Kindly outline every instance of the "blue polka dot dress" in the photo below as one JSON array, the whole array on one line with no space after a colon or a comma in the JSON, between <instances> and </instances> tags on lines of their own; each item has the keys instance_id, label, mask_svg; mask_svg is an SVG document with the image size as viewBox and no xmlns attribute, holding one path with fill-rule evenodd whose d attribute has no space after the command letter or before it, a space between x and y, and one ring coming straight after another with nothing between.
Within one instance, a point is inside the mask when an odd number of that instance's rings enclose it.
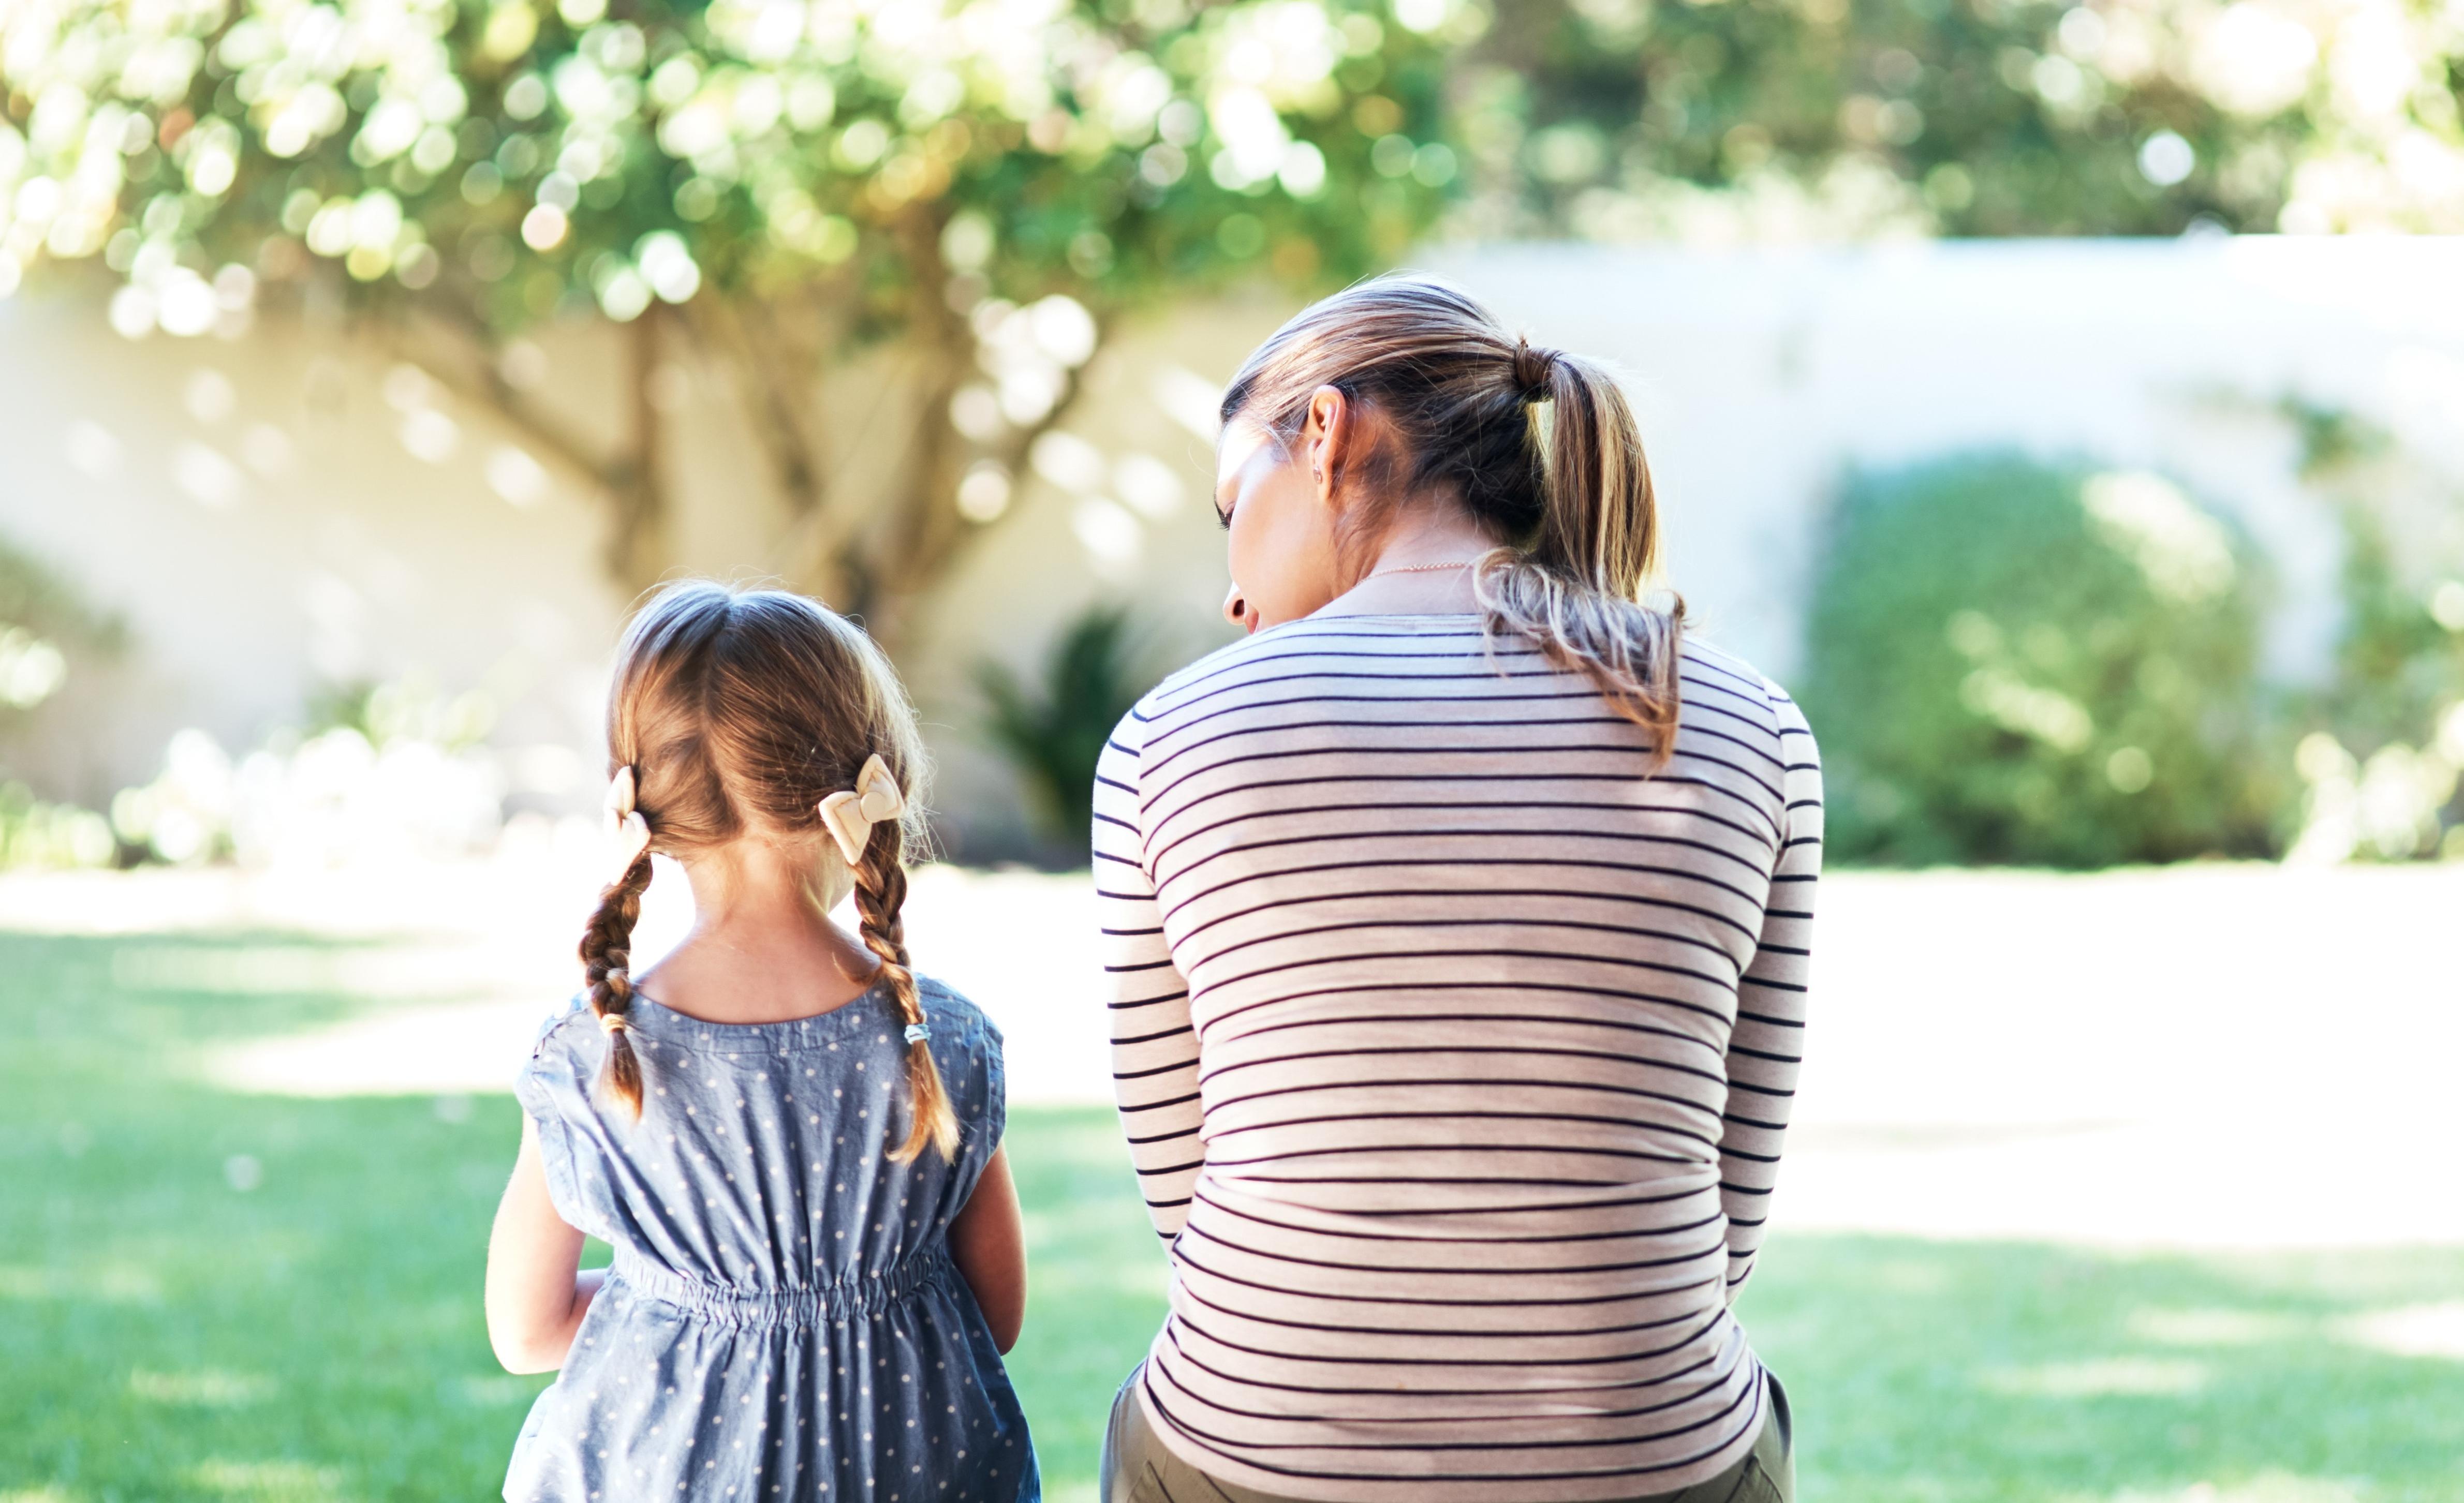
<instances>
[{"instance_id":1,"label":"blue polka dot dress","mask_svg":"<svg viewBox=\"0 0 2464 1503\"><path fill-rule=\"evenodd\" d=\"M947 1232L1002 1136L1005 1109L1001 1035L972 1004L934 981L919 982L934 1050L962 1132L955 1163L930 1149L904 1165L889 1159L913 1119L896 1003L879 988L821 1017L759 1025L706 1024L639 997L628 1014L644 1071L645 1108L639 1122L598 1088L607 1042L581 998L546 1025L516 1091L538 1129L549 1191L561 1217L614 1248L611 1274L588 1311L559 1378L536 1402L516 1446L503 1494L510 1503L581 1503L685 1498L719 1503L810 1503L815 1500L1008 1503L1041 1498L1037 1466L1023 1418L984 1318L952 1260Z\"/></svg>"}]
</instances>

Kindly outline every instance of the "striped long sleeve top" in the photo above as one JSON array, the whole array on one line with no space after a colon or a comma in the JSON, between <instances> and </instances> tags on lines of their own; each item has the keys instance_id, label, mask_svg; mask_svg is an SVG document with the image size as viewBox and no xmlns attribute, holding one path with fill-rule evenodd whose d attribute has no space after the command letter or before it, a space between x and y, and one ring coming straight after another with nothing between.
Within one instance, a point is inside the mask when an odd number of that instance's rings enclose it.
<instances>
[{"instance_id":1,"label":"striped long sleeve top","mask_svg":"<svg viewBox=\"0 0 2464 1503\"><path fill-rule=\"evenodd\" d=\"M1822 805L1815 744L1793 702L1749 667L1696 643L1683 648L1681 725L1668 764L1651 773L1651 740L1582 678L1509 639L1486 644L1476 616L1309 618L1257 633L1166 680L1119 725L1099 764L1092 851L1108 954L1117 1100L1138 1175L1172 1271L1170 1312L1143 1370L1141 1400L1159 1438L1216 1478L1284 1495L1349 1503L1517 1503L1628 1497L1691 1486L1742 1458L1762 1424L1769 1389L1728 1302L1754 1268L1801 1054Z\"/></svg>"}]
</instances>

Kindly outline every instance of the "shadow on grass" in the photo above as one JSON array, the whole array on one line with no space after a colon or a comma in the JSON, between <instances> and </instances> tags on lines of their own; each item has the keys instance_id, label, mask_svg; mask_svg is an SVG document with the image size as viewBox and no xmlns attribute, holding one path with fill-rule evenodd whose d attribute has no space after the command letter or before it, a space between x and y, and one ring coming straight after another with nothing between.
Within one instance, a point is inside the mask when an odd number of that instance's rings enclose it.
<instances>
[{"instance_id":1,"label":"shadow on grass","mask_svg":"<svg viewBox=\"0 0 2464 1503\"><path fill-rule=\"evenodd\" d=\"M104 940L0 936L0 1503L211 1499L295 1503L491 1497L537 1380L505 1377L489 1357L479 1305L486 1230L517 1134L510 1098L308 1100L218 1093L190 1073L206 1045L335 1021L368 1005L331 991L181 991L174 960L209 944L192 936ZM2379 1349L2464 1296L2464 1250L2288 1255L2125 1257L2039 1246L1834 1236L1775 1237L1742 1310L1757 1344L1789 1383L1800 1420L1802 1494L1810 1503L2132 1498L2303 1503L2346 1499L2464 1502L2464 1361ZM1026 1336L1011 1360L1055 1498L1088 1497L1108 1401L1161 1319L1163 1269L1108 1113L1020 1110L1010 1141L1028 1217L1035 1289ZM317 942L254 935L227 942L234 951L331 948ZM307 964L270 971L315 979Z\"/></svg>"}]
</instances>

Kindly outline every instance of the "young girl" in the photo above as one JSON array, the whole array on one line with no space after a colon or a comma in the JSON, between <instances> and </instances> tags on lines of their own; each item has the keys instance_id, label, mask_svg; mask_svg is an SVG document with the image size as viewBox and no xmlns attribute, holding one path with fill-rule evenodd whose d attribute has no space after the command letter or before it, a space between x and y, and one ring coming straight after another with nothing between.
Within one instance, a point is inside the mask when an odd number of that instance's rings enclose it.
<instances>
[{"instance_id":1,"label":"young girl","mask_svg":"<svg viewBox=\"0 0 2464 1503\"><path fill-rule=\"evenodd\" d=\"M603 894L581 947L589 990L546 1026L516 1089L525 1112L523 1142L491 1240L485 1306L494 1349L514 1373L561 1369L521 1429L503 1493L513 1503L637 1500L1026 1500L1041 1496L1033 1449L1001 1358L1019 1334L1025 1289L1020 1211L1001 1144L1005 1111L1001 1035L968 1001L909 969L900 914L921 755L912 710L884 658L858 628L803 597L687 582L665 590L631 622L622 644L605 719L622 871ZM627 951L655 849L682 862L695 898L695 926L673 954L634 979ZM577 1273L585 1231L613 1246L611 1268ZM852 890L861 926L853 937L826 917Z\"/></svg>"}]
</instances>

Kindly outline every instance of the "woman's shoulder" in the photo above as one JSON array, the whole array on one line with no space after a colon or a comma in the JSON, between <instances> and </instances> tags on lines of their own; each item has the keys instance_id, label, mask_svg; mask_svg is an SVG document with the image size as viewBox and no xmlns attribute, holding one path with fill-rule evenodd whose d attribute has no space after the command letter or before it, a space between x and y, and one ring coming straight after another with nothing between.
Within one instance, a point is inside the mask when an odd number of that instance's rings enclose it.
<instances>
[{"instance_id":1,"label":"woman's shoulder","mask_svg":"<svg viewBox=\"0 0 2464 1503\"><path fill-rule=\"evenodd\" d=\"M1423 656L1434 647L1446 652L1480 652L1485 635L1476 617L1434 617L1336 616L1301 618L1237 639L1170 674L1138 700L1122 723L1123 733L1115 738L1134 751L1149 725L1207 712L1241 689L1287 679L1316 679L1330 673L1384 672L1372 661L1396 655Z\"/></svg>"},{"instance_id":2,"label":"woman's shoulder","mask_svg":"<svg viewBox=\"0 0 2464 1503\"><path fill-rule=\"evenodd\" d=\"M1165 676L1137 702L1132 712L1133 718L1153 719L1192 689L1215 682L1228 672L1260 657L1262 647L1272 641L1272 634L1243 636L1207 653Z\"/></svg>"},{"instance_id":3,"label":"woman's shoulder","mask_svg":"<svg viewBox=\"0 0 2464 1503\"><path fill-rule=\"evenodd\" d=\"M1690 635L1680 647L1681 698L1684 703L1753 723L1776 736L1804 730L1803 715L1784 687L1741 657Z\"/></svg>"},{"instance_id":4,"label":"woman's shoulder","mask_svg":"<svg viewBox=\"0 0 2464 1503\"><path fill-rule=\"evenodd\" d=\"M1155 722L1168 718L1174 707L1188 697L1193 687L1218 681L1224 672L1250 659L1257 638L1249 637L1232 642L1170 673L1134 702L1116 725L1109 742L1112 749L1133 757L1141 752Z\"/></svg>"}]
</instances>

